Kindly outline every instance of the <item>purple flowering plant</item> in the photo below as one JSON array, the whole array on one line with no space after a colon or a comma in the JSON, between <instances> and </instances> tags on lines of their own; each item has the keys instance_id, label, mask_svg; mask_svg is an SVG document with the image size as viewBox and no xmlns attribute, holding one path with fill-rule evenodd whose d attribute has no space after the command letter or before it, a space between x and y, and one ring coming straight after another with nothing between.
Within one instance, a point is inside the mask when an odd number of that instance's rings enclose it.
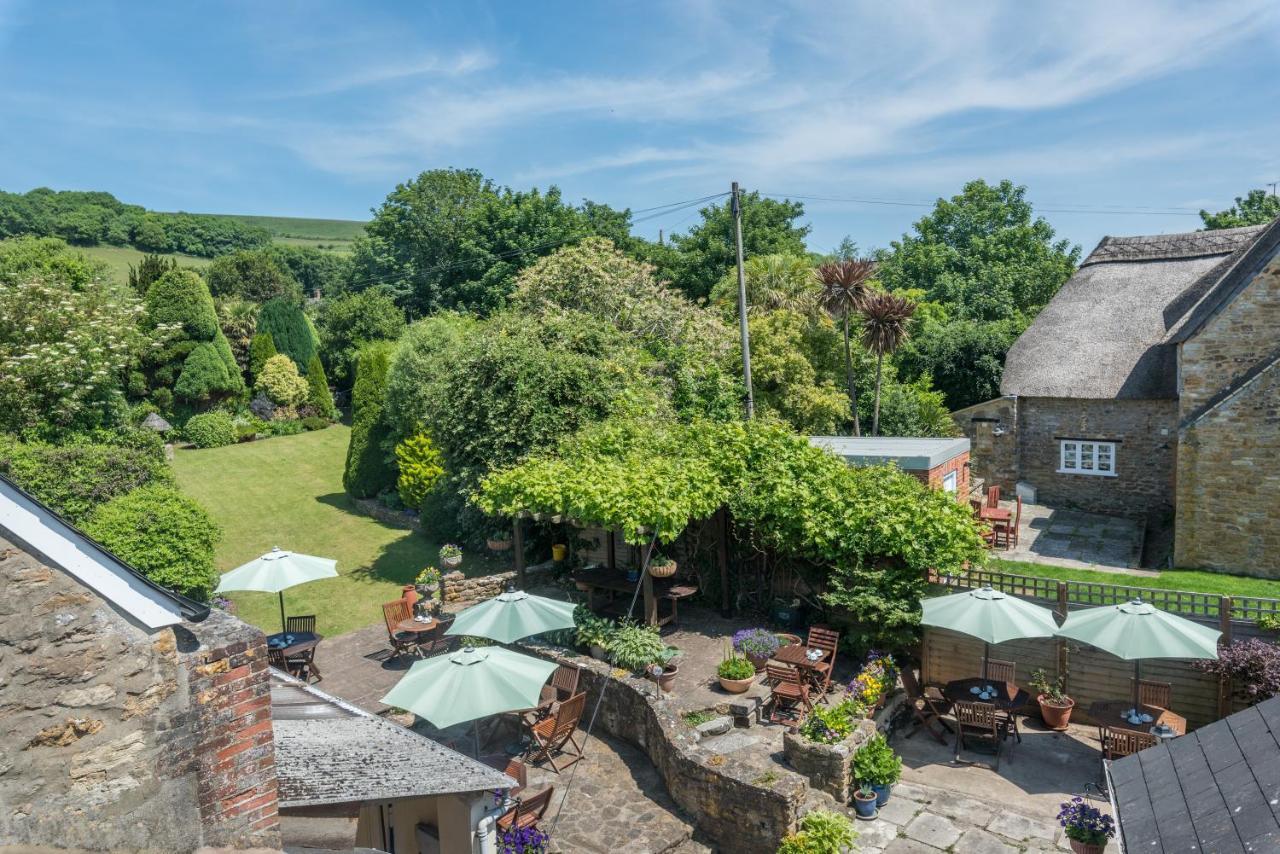
<instances>
[{"instance_id":1,"label":"purple flowering plant","mask_svg":"<svg viewBox=\"0 0 1280 854\"><path fill-rule=\"evenodd\" d=\"M500 834L499 842L500 846L499 850L500 854L545 854L550 837L545 833L535 827L513 828Z\"/></svg>"},{"instance_id":2,"label":"purple flowering plant","mask_svg":"<svg viewBox=\"0 0 1280 854\"><path fill-rule=\"evenodd\" d=\"M775 634L766 629L757 627L740 630L733 635L732 642L734 650L743 654L761 657L770 657L780 648L780 642Z\"/></svg>"},{"instance_id":3,"label":"purple flowering plant","mask_svg":"<svg viewBox=\"0 0 1280 854\"><path fill-rule=\"evenodd\" d=\"M1084 844L1103 845L1115 834L1115 825L1113 817L1103 813L1098 809L1084 802L1083 797L1077 796L1068 801L1061 802L1058 817L1059 824L1064 828L1066 836L1070 839Z\"/></svg>"},{"instance_id":4,"label":"purple flowering plant","mask_svg":"<svg viewBox=\"0 0 1280 854\"><path fill-rule=\"evenodd\" d=\"M1196 666L1206 672L1231 678L1234 686L1246 696L1252 704L1280 695L1280 647L1258 638L1235 641L1220 648L1218 659L1193 662Z\"/></svg>"}]
</instances>

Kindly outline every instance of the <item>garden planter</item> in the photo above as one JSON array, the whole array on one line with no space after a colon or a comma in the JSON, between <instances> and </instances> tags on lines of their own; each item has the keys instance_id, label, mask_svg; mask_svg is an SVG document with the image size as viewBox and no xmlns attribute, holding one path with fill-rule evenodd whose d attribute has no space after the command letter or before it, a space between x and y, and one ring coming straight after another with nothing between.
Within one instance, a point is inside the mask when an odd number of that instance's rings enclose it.
<instances>
[{"instance_id":1,"label":"garden planter","mask_svg":"<svg viewBox=\"0 0 1280 854\"><path fill-rule=\"evenodd\" d=\"M1069 840L1071 849L1076 854L1103 854L1105 848L1105 844L1079 842L1075 840Z\"/></svg>"},{"instance_id":2,"label":"garden planter","mask_svg":"<svg viewBox=\"0 0 1280 854\"><path fill-rule=\"evenodd\" d=\"M665 578L674 575L677 570L677 562L670 560L664 563L650 563L649 570L650 575L656 578Z\"/></svg>"},{"instance_id":3,"label":"garden planter","mask_svg":"<svg viewBox=\"0 0 1280 854\"><path fill-rule=\"evenodd\" d=\"M563 544L552 544L552 559L557 562L562 562L566 559L568 552L567 545Z\"/></svg>"},{"instance_id":4,"label":"garden planter","mask_svg":"<svg viewBox=\"0 0 1280 854\"><path fill-rule=\"evenodd\" d=\"M887 785L873 785L869 788L875 793L876 797L875 801L877 808L885 805L889 800L892 787L892 783Z\"/></svg>"},{"instance_id":5,"label":"garden planter","mask_svg":"<svg viewBox=\"0 0 1280 854\"><path fill-rule=\"evenodd\" d=\"M873 792L863 792L859 790L854 792L854 805L857 818L864 820L870 820L875 818L878 813L877 802L877 795Z\"/></svg>"},{"instance_id":6,"label":"garden planter","mask_svg":"<svg viewBox=\"0 0 1280 854\"><path fill-rule=\"evenodd\" d=\"M491 551L498 552L508 551L511 547L511 541L507 540L487 539L487 546Z\"/></svg>"},{"instance_id":7,"label":"garden planter","mask_svg":"<svg viewBox=\"0 0 1280 854\"><path fill-rule=\"evenodd\" d=\"M640 577L640 570L632 568L634 569L628 569L627 573L626 578L628 582L635 582L639 581Z\"/></svg>"},{"instance_id":8,"label":"garden planter","mask_svg":"<svg viewBox=\"0 0 1280 854\"><path fill-rule=\"evenodd\" d=\"M1055 731L1066 731L1074 704L1074 700L1067 698L1067 704L1063 706L1050 704L1042 694L1037 697L1042 717L1046 725Z\"/></svg>"},{"instance_id":9,"label":"garden planter","mask_svg":"<svg viewBox=\"0 0 1280 854\"><path fill-rule=\"evenodd\" d=\"M747 659L751 662L757 673L762 672L765 668L766 664L770 657L768 654L759 654L749 652L745 654Z\"/></svg>"},{"instance_id":10,"label":"garden planter","mask_svg":"<svg viewBox=\"0 0 1280 854\"><path fill-rule=\"evenodd\" d=\"M590 654L592 658L603 661L607 660L607 651L603 646L595 645L590 645Z\"/></svg>"},{"instance_id":11,"label":"garden planter","mask_svg":"<svg viewBox=\"0 0 1280 854\"><path fill-rule=\"evenodd\" d=\"M451 569L458 567L462 561L462 555L451 557L445 557L440 559L441 564L445 567Z\"/></svg>"},{"instance_id":12,"label":"garden planter","mask_svg":"<svg viewBox=\"0 0 1280 854\"><path fill-rule=\"evenodd\" d=\"M675 678L678 672L678 664L664 664L662 675L658 679L659 688L664 692L669 692L673 690Z\"/></svg>"},{"instance_id":13,"label":"garden planter","mask_svg":"<svg viewBox=\"0 0 1280 854\"><path fill-rule=\"evenodd\" d=\"M796 635L787 633L775 633L775 637L777 637L781 646L796 645L800 644L802 642L800 637Z\"/></svg>"},{"instance_id":14,"label":"garden planter","mask_svg":"<svg viewBox=\"0 0 1280 854\"><path fill-rule=\"evenodd\" d=\"M415 585L409 584L402 587L402 597L408 605L411 612L419 599L419 595Z\"/></svg>"},{"instance_id":15,"label":"garden planter","mask_svg":"<svg viewBox=\"0 0 1280 854\"><path fill-rule=\"evenodd\" d=\"M722 677L717 677L722 688L727 692L733 694L742 694L749 690L755 680L754 676L748 678L735 680Z\"/></svg>"}]
</instances>

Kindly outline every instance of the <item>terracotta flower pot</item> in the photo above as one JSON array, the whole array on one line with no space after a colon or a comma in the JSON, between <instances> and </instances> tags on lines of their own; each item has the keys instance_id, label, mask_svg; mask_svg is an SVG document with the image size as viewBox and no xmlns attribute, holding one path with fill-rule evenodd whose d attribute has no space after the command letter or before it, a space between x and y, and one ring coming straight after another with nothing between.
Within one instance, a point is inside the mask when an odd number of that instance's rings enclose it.
<instances>
[{"instance_id":1,"label":"terracotta flower pot","mask_svg":"<svg viewBox=\"0 0 1280 854\"><path fill-rule=\"evenodd\" d=\"M1105 843L1101 844L1080 842L1075 840L1069 840L1071 849L1076 854L1103 854L1105 847Z\"/></svg>"},{"instance_id":2,"label":"terracotta flower pot","mask_svg":"<svg viewBox=\"0 0 1280 854\"><path fill-rule=\"evenodd\" d=\"M747 652L745 654L747 659L751 662L757 673L763 672L765 668L766 664L770 657L768 654L764 654Z\"/></svg>"},{"instance_id":3,"label":"terracotta flower pot","mask_svg":"<svg viewBox=\"0 0 1280 854\"><path fill-rule=\"evenodd\" d=\"M722 677L718 677L719 683L726 692L733 694L742 694L749 690L755 680L754 676L748 678L735 680Z\"/></svg>"},{"instance_id":4,"label":"terracotta flower pot","mask_svg":"<svg viewBox=\"0 0 1280 854\"><path fill-rule=\"evenodd\" d=\"M416 586L412 584L407 584L402 587L402 597L407 603L411 611L414 607L419 599L419 595Z\"/></svg>"},{"instance_id":5,"label":"terracotta flower pot","mask_svg":"<svg viewBox=\"0 0 1280 854\"><path fill-rule=\"evenodd\" d=\"M664 666L662 675L658 679L660 689L664 692L669 692L673 689L675 678L678 672L678 664L670 663Z\"/></svg>"},{"instance_id":6,"label":"terracotta flower pot","mask_svg":"<svg viewBox=\"0 0 1280 854\"><path fill-rule=\"evenodd\" d=\"M1055 731L1066 731L1075 701L1068 697L1065 705L1055 705L1048 702L1044 695L1038 695L1037 700L1039 704L1042 717L1046 725Z\"/></svg>"}]
</instances>

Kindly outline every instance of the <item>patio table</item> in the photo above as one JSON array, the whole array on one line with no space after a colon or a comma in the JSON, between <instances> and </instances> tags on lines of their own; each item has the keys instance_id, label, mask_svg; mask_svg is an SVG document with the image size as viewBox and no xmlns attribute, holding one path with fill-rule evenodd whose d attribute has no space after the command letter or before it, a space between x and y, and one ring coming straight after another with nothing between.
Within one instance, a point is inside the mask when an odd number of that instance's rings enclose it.
<instances>
[{"instance_id":1,"label":"patio table","mask_svg":"<svg viewBox=\"0 0 1280 854\"><path fill-rule=\"evenodd\" d=\"M950 681L943 688L943 697L952 702L987 702L1006 712L1016 712L1031 700L1030 693L1011 682L1002 682L975 677ZM981 688L989 685L995 689L996 697L984 701L978 694L974 694L971 689L975 687Z\"/></svg>"},{"instance_id":2,"label":"patio table","mask_svg":"<svg viewBox=\"0 0 1280 854\"><path fill-rule=\"evenodd\" d=\"M1092 703L1089 708L1089 715L1095 724L1115 730L1146 734L1151 734L1152 729L1161 724L1167 725L1178 735L1186 734L1187 720L1173 711L1154 706L1142 705L1137 706L1139 712L1150 716L1153 720L1139 724L1131 724L1122 713L1135 707L1132 698L1124 699L1102 700Z\"/></svg>"},{"instance_id":3,"label":"patio table","mask_svg":"<svg viewBox=\"0 0 1280 854\"><path fill-rule=\"evenodd\" d=\"M772 660L797 668L809 682L821 683L821 677L817 665L827 661L830 652L821 649L822 657L811 661L806 654L810 648L804 643L799 644L790 644L781 647L771 656Z\"/></svg>"},{"instance_id":4,"label":"patio table","mask_svg":"<svg viewBox=\"0 0 1280 854\"><path fill-rule=\"evenodd\" d=\"M983 506L980 511L980 519L987 521L1010 521L1012 518L1012 513L1009 509L996 507L996 508Z\"/></svg>"},{"instance_id":5,"label":"patio table","mask_svg":"<svg viewBox=\"0 0 1280 854\"><path fill-rule=\"evenodd\" d=\"M397 625L397 631L418 634L434 631L439 625L439 621L434 618L427 621L418 621L413 618L409 618L399 622Z\"/></svg>"},{"instance_id":6,"label":"patio table","mask_svg":"<svg viewBox=\"0 0 1280 854\"><path fill-rule=\"evenodd\" d=\"M266 636L267 646L271 649L277 649L282 651L286 657L293 656L316 647L323 638L322 634L311 632L280 632Z\"/></svg>"}]
</instances>

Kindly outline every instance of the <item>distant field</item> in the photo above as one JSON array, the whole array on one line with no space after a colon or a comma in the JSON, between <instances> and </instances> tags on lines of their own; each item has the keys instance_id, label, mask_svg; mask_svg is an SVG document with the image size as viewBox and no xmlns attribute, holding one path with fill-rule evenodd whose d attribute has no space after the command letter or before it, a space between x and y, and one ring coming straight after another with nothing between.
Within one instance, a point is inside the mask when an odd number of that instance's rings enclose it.
<instances>
[{"instance_id":1,"label":"distant field","mask_svg":"<svg viewBox=\"0 0 1280 854\"><path fill-rule=\"evenodd\" d=\"M113 277L122 282L126 281L130 265L137 267L145 253L130 247L101 246L79 247L73 248L89 257L103 261L108 265ZM176 258L182 266L202 268L210 263L210 259L176 253L172 253L169 257Z\"/></svg>"},{"instance_id":2,"label":"distant field","mask_svg":"<svg viewBox=\"0 0 1280 854\"><path fill-rule=\"evenodd\" d=\"M336 244L348 244L364 232L365 223L358 221L304 218L214 214L217 216L225 216L247 224L264 228L269 231L278 242L296 245Z\"/></svg>"}]
</instances>

